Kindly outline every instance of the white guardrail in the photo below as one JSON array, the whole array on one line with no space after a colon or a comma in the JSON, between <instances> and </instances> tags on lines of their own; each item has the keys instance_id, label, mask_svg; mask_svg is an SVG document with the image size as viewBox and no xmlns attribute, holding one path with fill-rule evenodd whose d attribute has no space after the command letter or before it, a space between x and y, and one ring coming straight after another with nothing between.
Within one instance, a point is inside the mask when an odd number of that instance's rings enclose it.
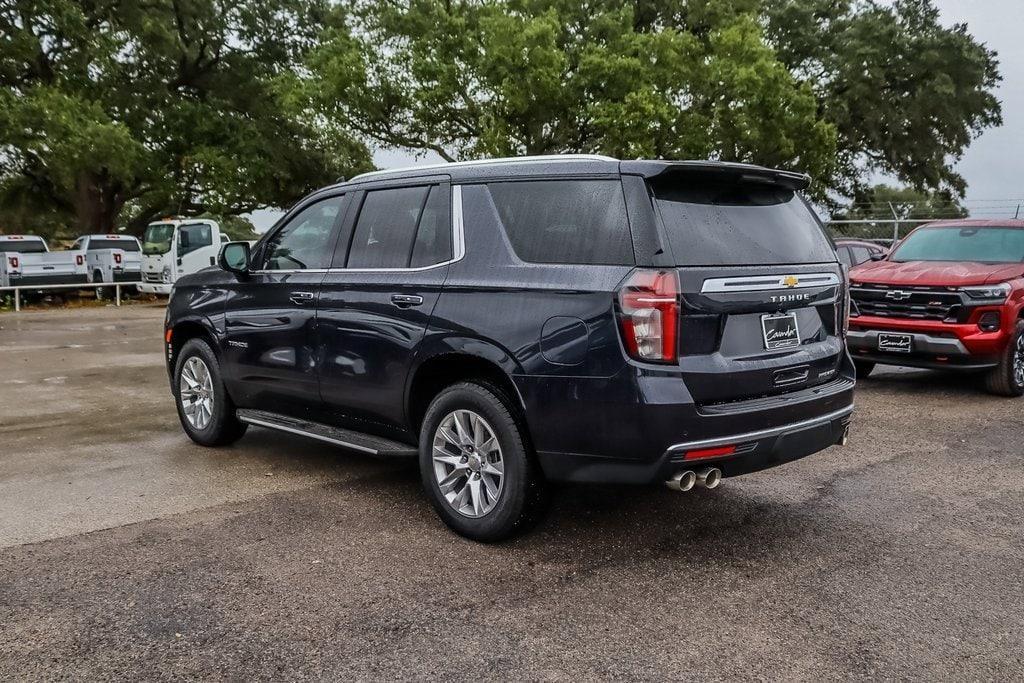
<instances>
[{"instance_id":1,"label":"white guardrail","mask_svg":"<svg viewBox=\"0 0 1024 683\"><path fill-rule=\"evenodd\" d=\"M135 281L103 283L52 284L48 285L23 285L0 287L0 294L9 291L14 291L15 312L21 311L21 291L27 291L32 292L53 289L97 289L96 298L99 299L99 289L115 288L115 306L121 306L121 287L135 287L143 281Z\"/></svg>"}]
</instances>

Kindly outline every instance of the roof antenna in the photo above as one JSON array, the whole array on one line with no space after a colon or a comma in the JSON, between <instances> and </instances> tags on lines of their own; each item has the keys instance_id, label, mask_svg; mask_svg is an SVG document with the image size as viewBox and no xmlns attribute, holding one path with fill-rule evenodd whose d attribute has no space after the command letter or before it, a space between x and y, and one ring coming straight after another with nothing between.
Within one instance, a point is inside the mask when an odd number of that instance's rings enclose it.
<instances>
[{"instance_id":1,"label":"roof antenna","mask_svg":"<svg viewBox=\"0 0 1024 683\"><path fill-rule=\"evenodd\" d=\"M340 184L346 182L346 177L344 176L340 176L336 179L336 183Z\"/></svg>"},{"instance_id":2,"label":"roof antenna","mask_svg":"<svg viewBox=\"0 0 1024 683\"><path fill-rule=\"evenodd\" d=\"M1020 203L1018 203L1014 218L1015 219L1019 218L1020 208L1021 207Z\"/></svg>"}]
</instances>

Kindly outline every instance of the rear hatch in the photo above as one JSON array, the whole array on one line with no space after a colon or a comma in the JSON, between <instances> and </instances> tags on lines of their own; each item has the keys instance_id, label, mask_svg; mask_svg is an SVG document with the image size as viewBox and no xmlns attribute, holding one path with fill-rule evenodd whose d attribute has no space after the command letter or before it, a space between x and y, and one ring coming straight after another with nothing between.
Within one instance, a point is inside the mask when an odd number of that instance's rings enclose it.
<instances>
[{"instance_id":1,"label":"rear hatch","mask_svg":"<svg viewBox=\"0 0 1024 683\"><path fill-rule=\"evenodd\" d=\"M678 335L679 364L690 392L698 404L712 404L792 392L837 379L844 348L842 325L845 290L844 277L833 248L819 221L797 191L807 182L803 176L766 171L762 174L744 167L713 173L684 169L665 172L648 180L663 240L678 272L681 305Z\"/></svg>"}]
</instances>

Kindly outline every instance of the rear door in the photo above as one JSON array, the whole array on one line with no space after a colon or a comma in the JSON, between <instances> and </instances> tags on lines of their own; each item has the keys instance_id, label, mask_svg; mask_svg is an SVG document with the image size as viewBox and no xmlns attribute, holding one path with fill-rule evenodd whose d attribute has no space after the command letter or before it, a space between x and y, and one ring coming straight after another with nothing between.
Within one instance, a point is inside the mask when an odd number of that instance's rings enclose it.
<instances>
[{"instance_id":1,"label":"rear door","mask_svg":"<svg viewBox=\"0 0 1024 683\"><path fill-rule=\"evenodd\" d=\"M755 175L688 173L667 173L648 181L668 252L678 269L682 304L679 334L680 365L690 390L698 404L731 401L788 392L836 379L845 347L842 336L843 277L835 252L811 209L794 190Z\"/></svg>"},{"instance_id":2,"label":"rear door","mask_svg":"<svg viewBox=\"0 0 1024 683\"><path fill-rule=\"evenodd\" d=\"M358 194L339 242L333 264L319 290L317 345L321 360L320 389L324 402L340 419L349 418L395 427L404 423L404 388L415 350L423 335L457 249L452 226L452 193L449 183L434 181L417 185L372 189Z\"/></svg>"}]
</instances>

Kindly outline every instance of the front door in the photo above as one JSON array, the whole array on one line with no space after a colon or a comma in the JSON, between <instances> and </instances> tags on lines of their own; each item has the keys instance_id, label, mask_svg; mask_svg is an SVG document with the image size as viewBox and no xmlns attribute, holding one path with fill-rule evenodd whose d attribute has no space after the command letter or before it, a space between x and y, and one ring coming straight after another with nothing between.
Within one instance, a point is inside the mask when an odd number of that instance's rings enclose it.
<instances>
[{"instance_id":1,"label":"front door","mask_svg":"<svg viewBox=\"0 0 1024 683\"><path fill-rule=\"evenodd\" d=\"M356 426L402 427L404 423L404 389L416 345L422 340L457 246L452 229L450 184L437 181L433 184L369 190L354 198L352 215L342 233L333 266L322 283L319 297L317 338L322 362L320 390L327 408L341 419L354 418Z\"/></svg>"},{"instance_id":2,"label":"front door","mask_svg":"<svg viewBox=\"0 0 1024 683\"><path fill-rule=\"evenodd\" d=\"M320 404L315 351L316 304L320 286L329 265L345 200L343 195L319 199L300 207L284 220L254 254L253 273L236 283L226 303L224 356L226 378L237 405L303 417Z\"/></svg>"}]
</instances>

